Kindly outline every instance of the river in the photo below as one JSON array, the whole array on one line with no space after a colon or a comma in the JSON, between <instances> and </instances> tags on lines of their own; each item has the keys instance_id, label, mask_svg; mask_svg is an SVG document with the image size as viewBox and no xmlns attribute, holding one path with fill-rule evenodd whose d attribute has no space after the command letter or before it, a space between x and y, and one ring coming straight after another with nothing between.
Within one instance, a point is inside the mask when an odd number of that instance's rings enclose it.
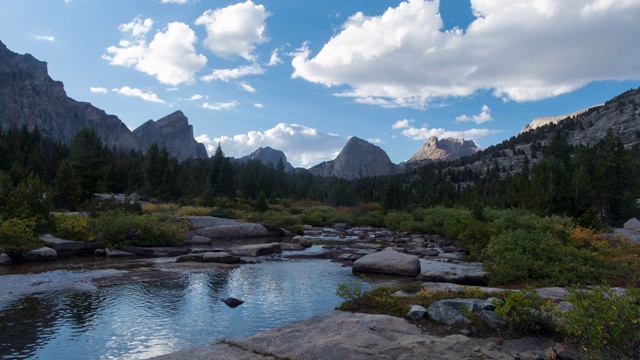
<instances>
[{"instance_id":1,"label":"river","mask_svg":"<svg viewBox=\"0 0 640 360\"><path fill-rule=\"evenodd\" d=\"M55 263L18 264L0 273L0 359L143 359L189 348L206 346L223 339L237 339L334 309L343 300L335 294L338 283L357 281L365 289L404 281L396 277L355 277L350 268L325 260L276 259L229 268L203 267L192 269L161 269L173 259L100 259L90 256L58 259ZM152 275L145 281L99 282L94 279L132 275ZM246 302L236 308L230 308L220 301L230 295ZM319 251L319 246L314 246L305 252Z\"/></svg>"}]
</instances>

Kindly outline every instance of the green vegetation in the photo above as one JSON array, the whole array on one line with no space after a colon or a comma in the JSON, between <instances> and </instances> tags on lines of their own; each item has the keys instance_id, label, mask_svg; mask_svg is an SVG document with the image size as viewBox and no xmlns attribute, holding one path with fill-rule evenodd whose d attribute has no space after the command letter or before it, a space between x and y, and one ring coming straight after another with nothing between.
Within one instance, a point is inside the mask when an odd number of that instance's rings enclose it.
<instances>
[{"instance_id":1,"label":"green vegetation","mask_svg":"<svg viewBox=\"0 0 640 360\"><path fill-rule=\"evenodd\" d=\"M516 292L510 292L503 296L503 299L496 301L496 315L501 316L506 319L508 327L510 331L522 334L543 335L549 336L554 332L555 328L553 320L553 314L555 305L552 301L542 299L533 288L528 287Z\"/></svg>"}]
</instances>

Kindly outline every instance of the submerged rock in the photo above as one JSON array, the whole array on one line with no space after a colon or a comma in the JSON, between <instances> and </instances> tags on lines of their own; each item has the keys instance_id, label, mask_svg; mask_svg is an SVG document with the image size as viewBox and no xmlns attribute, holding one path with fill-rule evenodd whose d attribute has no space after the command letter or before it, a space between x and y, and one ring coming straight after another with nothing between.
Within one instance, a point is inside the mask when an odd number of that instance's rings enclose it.
<instances>
[{"instance_id":1,"label":"submerged rock","mask_svg":"<svg viewBox=\"0 0 640 360\"><path fill-rule=\"evenodd\" d=\"M221 301L231 308L234 308L244 303L244 301L236 298L230 297L226 298L221 300Z\"/></svg>"}]
</instances>

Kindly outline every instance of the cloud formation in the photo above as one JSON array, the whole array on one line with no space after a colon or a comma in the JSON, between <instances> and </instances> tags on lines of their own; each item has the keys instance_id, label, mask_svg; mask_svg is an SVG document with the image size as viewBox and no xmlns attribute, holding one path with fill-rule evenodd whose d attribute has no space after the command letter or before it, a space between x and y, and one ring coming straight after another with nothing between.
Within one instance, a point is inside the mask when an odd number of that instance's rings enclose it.
<instances>
[{"instance_id":1,"label":"cloud formation","mask_svg":"<svg viewBox=\"0 0 640 360\"><path fill-rule=\"evenodd\" d=\"M243 81L243 82L238 83L239 87L244 90L251 93L255 93L256 91L256 89L251 86L251 85L246 82Z\"/></svg>"},{"instance_id":2,"label":"cloud formation","mask_svg":"<svg viewBox=\"0 0 640 360\"><path fill-rule=\"evenodd\" d=\"M232 100L234 101L226 102L220 102L212 104L207 103L206 101L202 106L202 108L210 110L220 111L223 110L231 110L235 108L239 105L238 101Z\"/></svg>"},{"instance_id":3,"label":"cloud formation","mask_svg":"<svg viewBox=\"0 0 640 360\"><path fill-rule=\"evenodd\" d=\"M493 120L491 114L491 110L487 105L483 105L480 113L470 116L464 114L455 118L456 122L473 122L477 124L482 124L489 121Z\"/></svg>"},{"instance_id":4,"label":"cloud formation","mask_svg":"<svg viewBox=\"0 0 640 360\"><path fill-rule=\"evenodd\" d=\"M34 35L34 38L39 41L55 42L55 38L53 36L49 35Z\"/></svg>"},{"instance_id":5,"label":"cloud formation","mask_svg":"<svg viewBox=\"0 0 640 360\"><path fill-rule=\"evenodd\" d=\"M95 93L100 93L104 94L108 93L108 89L107 89L103 87L90 87L90 92Z\"/></svg>"},{"instance_id":6,"label":"cloud formation","mask_svg":"<svg viewBox=\"0 0 640 360\"><path fill-rule=\"evenodd\" d=\"M155 34L151 42L147 43L147 37L153 26L153 19L136 17L132 22L119 25L119 30L123 33L124 37L117 46L111 46L107 48L107 54L103 55L103 59L107 60L112 65L131 67L146 74L154 76L163 84L176 85L184 83L192 83L195 79L195 74L207 64L206 56L196 53L195 46L198 40L193 30L186 24L179 22L173 22L168 25L165 31L160 31Z\"/></svg>"},{"instance_id":7,"label":"cloud formation","mask_svg":"<svg viewBox=\"0 0 640 360\"><path fill-rule=\"evenodd\" d=\"M347 86L347 90L335 93L360 103L386 107L402 107L425 108L435 99L469 96L479 91L491 90L493 95L506 101L535 101L571 92L593 81L640 79L640 39L637 35L640 31L640 0L471 0L472 10L476 18L466 29L445 30L440 16L438 0L408 0L378 16L367 16L360 12L351 16L314 57L306 43L293 54L293 77L330 87Z\"/></svg>"},{"instance_id":8,"label":"cloud formation","mask_svg":"<svg viewBox=\"0 0 640 360\"><path fill-rule=\"evenodd\" d=\"M124 87L111 89L112 91L118 94L123 95L130 97L136 97L146 101L163 104L166 102L159 98L156 93L149 92L145 92L137 88L132 88L128 86L122 86Z\"/></svg>"},{"instance_id":9,"label":"cloud formation","mask_svg":"<svg viewBox=\"0 0 640 360\"><path fill-rule=\"evenodd\" d=\"M207 82L218 80L226 82L243 77L251 75L259 75L264 74L265 70L259 64L253 64L231 69L215 69L208 75L201 77L201 80Z\"/></svg>"},{"instance_id":10,"label":"cloud formation","mask_svg":"<svg viewBox=\"0 0 640 360\"><path fill-rule=\"evenodd\" d=\"M219 143L227 156L238 157L246 156L261 147L269 146L285 153L289 162L295 167L309 167L321 162L335 159L348 140L348 138L334 134L322 132L304 125L280 123L274 127L265 131L251 131L245 134L217 137L212 139L206 134L196 137L197 141L204 144L211 155Z\"/></svg>"},{"instance_id":11,"label":"cloud formation","mask_svg":"<svg viewBox=\"0 0 640 360\"><path fill-rule=\"evenodd\" d=\"M250 61L255 61L255 57L254 51L257 45L267 42L270 39L265 35L266 25L265 21L270 15L263 5L256 5L250 0L240 3L223 8L219 8L214 10L208 10L201 15L195 22L196 25L202 25L206 27L207 36L203 43L210 51L222 58L230 58L238 56Z\"/></svg>"},{"instance_id":12,"label":"cloud formation","mask_svg":"<svg viewBox=\"0 0 640 360\"><path fill-rule=\"evenodd\" d=\"M443 128L430 128L425 125L419 128L413 126L415 121L412 119L402 119L394 123L391 127L395 130L402 130L401 134L406 137L418 141L423 141L428 139L433 136L440 138L461 138L474 140L478 140L492 134L500 132L499 130L483 129L474 128L470 129L455 131L447 130Z\"/></svg>"}]
</instances>

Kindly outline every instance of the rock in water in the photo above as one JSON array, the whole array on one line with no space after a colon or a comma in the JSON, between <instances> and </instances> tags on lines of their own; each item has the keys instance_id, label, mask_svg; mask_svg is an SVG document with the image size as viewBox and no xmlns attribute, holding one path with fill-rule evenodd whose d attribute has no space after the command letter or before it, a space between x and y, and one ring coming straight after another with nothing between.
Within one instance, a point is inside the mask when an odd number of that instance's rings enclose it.
<instances>
[{"instance_id":1,"label":"rock in water","mask_svg":"<svg viewBox=\"0 0 640 360\"><path fill-rule=\"evenodd\" d=\"M244 303L244 301L242 300L231 297L229 297L225 299L220 300L223 302L228 306L231 308L234 308Z\"/></svg>"},{"instance_id":2,"label":"rock in water","mask_svg":"<svg viewBox=\"0 0 640 360\"><path fill-rule=\"evenodd\" d=\"M418 257L414 255L409 255L392 250L387 251L383 251L365 255L354 262L352 270L355 272L369 272L400 275L407 276L415 276L419 274L421 269Z\"/></svg>"}]
</instances>

